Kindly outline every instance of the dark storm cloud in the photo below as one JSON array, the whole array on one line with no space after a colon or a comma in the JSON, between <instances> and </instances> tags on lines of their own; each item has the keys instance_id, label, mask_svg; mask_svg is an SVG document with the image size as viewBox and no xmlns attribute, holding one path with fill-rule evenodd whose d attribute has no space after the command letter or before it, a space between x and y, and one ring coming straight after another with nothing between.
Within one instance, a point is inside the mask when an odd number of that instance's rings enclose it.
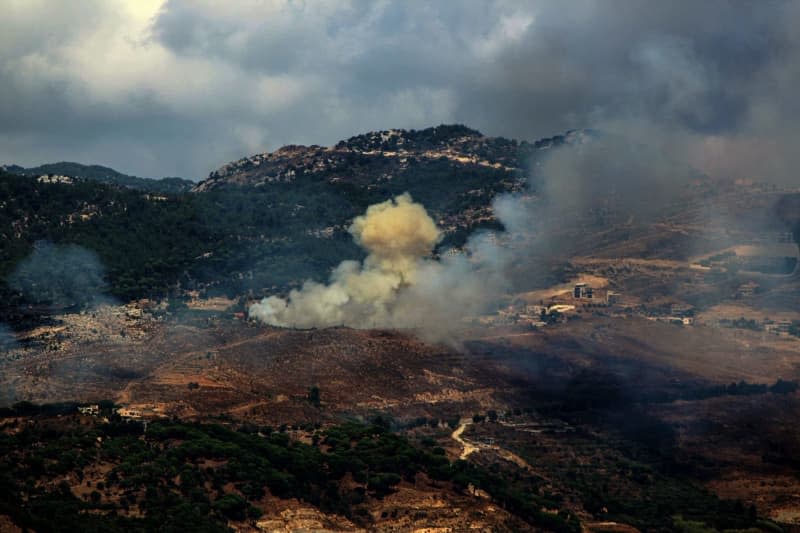
<instances>
[{"instance_id":1,"label":"dark storm cloud","mask_svg":"<svg viewBox=\"0 0 800 533\"><path fill-rule=\"evenodd\" d=\"M443 122L462 122L494 135L534 139L578 127L612 128L621 135L634 131L658 139L686 136L700 153L704 147L718 151L716 170L755 173L791 182L796 159L798 105L794 96L799 78L798 7L780 2L519 2L498 0L483 2L227 2L224 7L212 2L169 1L165 3L84 3L3 2L9 31L0 40L0 161L30 164L67 158L102 163L142 175L178 174L197 179L228 160L291 142L328 144L366 130L405 127L421 128Z\"/></svg>"},{"instance_id":2,"label":"dark storm cloud","mask_svg":"<svg viewBox=\"0 0 800 533\"><path fill-rule=\"evenodd\" d=\"M747 111L749 84L766 66L773 48L780 45L773 36L780 24L780 6L722 2L685 3L616 2L612 4L598 2L561 4L545 3L536 20L520 41L507 49L489 69L486 82L466 97L459 111L485 103L487 121L507 119L518 136L540 136L564 126L583 127L587 122L604 116L643 115L662 120L678 121L694 129L716 131L735 127Z\"/></svg>"}]
</instances>

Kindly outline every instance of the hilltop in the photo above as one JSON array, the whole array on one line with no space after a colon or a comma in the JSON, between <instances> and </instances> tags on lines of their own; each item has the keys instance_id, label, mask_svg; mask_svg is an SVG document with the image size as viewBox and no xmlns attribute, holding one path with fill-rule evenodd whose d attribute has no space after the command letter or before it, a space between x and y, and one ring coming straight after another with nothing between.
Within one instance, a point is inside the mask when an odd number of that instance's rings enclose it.
<instances>
[{"instance_id":1,"label":"hilltop","mask_svg":"<svg viewBox=\"0 0 800 533\"><path fill-rule=\"evenodd\" d=\"M56 181L67 178L85 180L116 186L145 191L153 193L176 194L187 192L194 184L191 180L177 177L166 177L158 179L144 178L124 174L111 168L99 165L88 165L72 162L57 162L26 168L14 164L0 166L0 170L16 175L37 177L43 180Z\"/></svg>"},{"instance_id":2,"label":"hilltop","mask_svg":"<svg viewBox=\"0 0 800 533\"><path fill-rule=\"evenodd\" d=\"M226 164L211 173L208 179L198 184L193 190L200 192L233 185L255 187L274 182L290 182L305 177L352 184L377 186L382 182L413 179L414 175L435 172L443 166L462 172L480 172L503 177L513 182L521 179L532 157L537 151L573 142L586 132L573 132L539 140L532 143L499 137L487 137L480 132L462 125L441 125L421 130L392 129L357 135L330 147L289 145L272 152L257 154Z\"/></svg>"}]
</instances>

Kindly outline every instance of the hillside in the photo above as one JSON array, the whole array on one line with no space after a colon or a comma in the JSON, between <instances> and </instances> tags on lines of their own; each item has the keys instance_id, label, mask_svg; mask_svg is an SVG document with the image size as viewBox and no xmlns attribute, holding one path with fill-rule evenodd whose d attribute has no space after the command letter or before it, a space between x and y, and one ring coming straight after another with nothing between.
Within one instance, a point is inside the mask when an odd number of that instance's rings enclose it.
<instances>
[{"instance_id":1,"label":"hillside","mask_svg":"<svg viewBox=\"0 0 800 533\"><path fill-rule=\"evenodd\" d=\"M224 521L207 506L231 494L242 512L252 505L271 519L302 502L334 521L341 515L370 531L439 525L463 530L464 521L488 523L487 530L574 531L558 520L578 516L582 522L616 521L649 531L673 531L678 515L721 528L754 526L756 512L736 502L720 500L702 486L704 478L686 473L701 470L716 480L733 468L713 461L695 441L747 429L740 424L713 425L731 409L787 404L773 418L753 421L760 437L792 447L795 437L782 435L779 428L796 413L796 382L777 381L783 370L774 364L791 354L773 348L754 350L753 373L739 363L718 367L737 343L753 342L758 336L733 341L720 331L707 341L716 351L699 350L696 359L683 353L696 339L676 345L679 330L668 324L589 318L542 332L522 331L503 337L500 330L470 339L464 353L424 343L402 332L337 328L304 331L257 327L237 320L204 316L173 322L121 316L109 331L90 340L69 330L101 328L106 319L99 310L70 324L51 350L36 350L36 341L8 356L1 387L31 401L94 402L106 398L124 406L118 414L130 424L77 415L74 403L38 409L24 402L0 411L0 434L6 429L12 471L23 478L42 476L36 465L44 462L55 483L27 488L7 479L12 502L25 493L31 503L19 506L44 521L53 516L34 504L47 496L76 520L76 510L106 504L128 518L153 518L192 495L175 475L196 469L209 478L192 514ZM377 432L391 442L365 442L353 435L350 450L368 455L347 458L353 477L339 478L334 455L341 453L331 436L351 420L377 420L404 438ZM763 442L754 449L734 438L725 453L739 456L740 473L758 481L766 468L797 472L789 447L774 450L766 466L759 464ZM58 444L27 454L20 444L41 438L38 428L48 428L50 435L72 435L86 446L64 437ZM317 480L290 457L295 453L309 453L314 469L330 475ZM140 457L139 477L124 456L149 450L155 454ZM796 481L771 497L772 506L795 489ZM433 453L443 470L430 470L426 453ZM484 469L503 480L499 487L479 472ZM683 424L666 423L659 415L683 417ZM528 522L508 525L507 511ZM261 445L286 445L289 456ZM464 516L464 505L486 512ZM766 385L750 382L765 370ZM64 478L71 491L54 492ZM379 483L378 475L391 474L391 483ZM365 498L349 499L349 491L360 491ZM256 448L268 462L249 456ZM144 438L139 422L150 421ZM320 481L335 489L320 493ZM72 449L82 460L70 461ZM17 522L27 518L13 510Z\"/></svg>"},{"instance_id":2,"label":"hillside","mask_svg":"<svg viewBox=\"0 0 800 533\"><path fill-rule=\"evenodd\" d=\"M228 297L286 291L307 279L326 280L331 269L345 259L363 259L363 253L346 230L351 221L369 206L408 191L429 212L444 236L436 252L460 246L479 228L502 229L491 208L495 196L506 193L520 193L536 201L537 176L529 176L537 161L556 150L572 150L595 132L575 131L533 142L487 137L465 126L453 125L417 130L390 130L354 136L331 147L287 146L273 152L254 155L223 166L186 193L184 180L157 194L140 187L173 182L130 178L106 168L63 163L30 169L11 167L0 175L4 211L0 219L0 271L5 308L23 302L7 281L21 260L30 254L36 241L83 246L98 255L108 285L108 294L124 299L165 296L179 287ZM685 191L684 196L657 220L640 220L607 207L572 210L537 210L537 217L550 217L551 245L548 254L561 263L573 255L588 255L686 259L713 232L709 213L721 213L740 223L749 218L765 219L782 194L777 190L706 182ZM787 227L797 226L791 195L777 207ZM18 173L82 174L81 180L33 179ZM755 232L740 236L746 242Z\"/></svg>"},{"instance_id":3,"label":"hillside","mask_svg":"<svg viewBox=\"0 0 800 533\"><path fill-rule=\"evenodd\" d=\"M27 169L9 167L0 176L4 211L0 221L0 267L6 309L23 302L39 304L48 302L23 297L8 282L20 261L31 253L37 241L78 245L98 254L110 295L124 299L165 296L176 286L232 296L272 287L280 289L298 285L307 278L325 279L331 268L344 259L359 259L362 253L346 230L351 220L370 205L407 191L426 207L446 234L440 248L461 245L477 227L498 227L489 205L497 194L518 190L525 180L524 163L538 151L566 142L562 135L533 143L486 137L464 126L442 126L419 131L377 132L354 137L331 148L295 146L229 163L188 192L162 191L156 196L140 186L166 182L128 178L105 167L59 164ZM30 179L41 172L54 175L81 175L82 180Z\"/></svg>"},{"instance_id":4,"label":"hillside","mask_svg":"<svg viewBox=\"0 0 800 533\"><path fill-rule=\"evenodd\" d=\"M536 150L565 143L568 137L560 136L531 143L507 139L486 137L476 130L460 125L443 125L422 130L388 130L358 135L342 141L331 147L290 145L270 153L257 154L227 164L210 174L209 178L196 186L195 191L205 191L232 185L247 186L260 186L272 182L289 182L305 177L355 184L376 186L381 183L413 178L417 174L433 171L445 164L462 172L496 171L496 175L514 179L520 178L519 174L526 166L527 160Z\"/></svg>"},{"instance_id":5,"label":"hillside","mask_svg":"<svg viewBox=\"0 0 800 533\"><path fill-rule=\"evenodd\" d=\"M309 426L309 443L295 440L285 431L251 424L234 427L217 424L153 423L145 427L121 420L106 403L103 412L112 418L105 423L79 416L34 419L23 430L3 435L4 471L15 474L0 481L0 512L7 513L17 525L43 531L182 531L225 532L235 525L239 531L298 531L311 526L320 531L406 530L412 526L435 525L461 529L478 524L491 531L534 531L539 526L566 533L580 531L577 519L566 511L556 516L537 509L547 501L522 481L512 485L496 475L464 462L450 462L441 454L392 433L379 417L374 424L349 423L323 430ZM490 503L466 490L470 484L494 494L507 511L497 511ZM38 483L24 487L14 480L37 479ZM0 422L0 431L16 424ZM31 442L39 451L27 453ZM19 406L33 413L36 406ZM459 513L461 507L472 509L469 513Z\"/></svg>"},{"instance_id":6,"label":"hillside","mask_svg":"<svg viewBox=\"0 0 800 533\"><path fill-rule=\"evenodd\" d=\"M124 174L110 168L98 165L88 165L72 162L60 162L25 168L18 165L3 165L0 170L17 175L54 179L59 177L74 178L161 194L176 194L186 192L194 185L193 181L177 177L166 177L158 179L143 178Z\"/></svg>"},{"instance_id":7,"label":"hillside","mask_svg":"<svg viewBox=\"0 0 800 533\"><path fill-rule=\"evenodd\" d=\"M191 191L161 194L84 179L41 179L0 172L0 444L6 445L9 471L26 482L0 478L5 495L0 520L46 530L60 517L78 530L149 529L175 515L201 529L237 528L363 530L463 529L467 522L492 530L618 531L743 530L799 523L797 435L787 431L799 413L800 281L797 277L798 195L767 184L700 179L684 185L675 201L655 203L649 217L615 205L602 187L593 187L589 203L549 205L543 180L528 171L549 154L571 156L586 132L575 132L531 143L488 137L460 125L417 131L391 130L360 135L328 147L291 146L224 165ZM432 298L410 308L420 316L416 326L296 327L269 327L245 315L262 296L285 296L308 279L325 281L338 263L366 257L347 228L368 225L366 211L383 214L389 199L408 191L444 235L424 250L427 267L477 265L479 253L449 253L478 228L502 229L491 204L500 194L535 227L544 220L548 238L538 241L536 231L499 233L488 253L514 253L502 272L510 282L488 296L493 306L477 310L460 305L462 293L481 296L486 270L477 269L479 283L461 283L460 271ZM99 402L97 415L77 412L78 402ZM392 229L387 247L403 248L402 231ZM447 314L422 316L440 301ZM435 328L449 332L435 342L425 334ZM340 448L338 436L349 433L351 446ZM344 456L354 467L338 471Z\"/></svg>"},{"instance_id":8,"label":"hillside","mask_svg":"<svg viewBox=\"0 0 800 533\"><path fill-rule=\"evenodd\" d=\"M188 192L147 192L138 186L165 182L135 178L132 187L120 186L128 178L109 169L64 163L32 169L8 168L18 173L82 173L83 179L33 179L6 171L0 174L3 211L0 217L0 268L3 315L18 309L20 304L54 305L59 288L49 288L45 296L25 294L12 279L21 262L33 252L38 241L58 246L76 245L97 255L95 272L104 280L103 294L124 300L184 295L187 290L199 290L203 295L256 296L285 292L307 279L326 280L332 268L345 259L360 260L365 256L346 230L353 219L374 204L406 192L425 207L444 234L436 253L462 245L477 228L502 229L490 206L498 194L522 192L530 198L538 185L526 169L554 150L569 150L594 133L578 131L530 142L488 137L464 126L454 125L418 130L389 130L358 135L329 147L288 146L270 153L256 155L224 165ZM569 212L550 210L553 239L548 255L562 264L572 255L685 259L709 234L707 204L739 221L758 211L769 212L780 194L776 191L708 184L686 191L687 199L659 221L644 222L603 209ZM518 264L515 278L529 289L549 267L532 272L528 264ZM794 224L790 200L785 201L784 221ZM26 274L20 283L36 286L37 280ZM65 276L51 270L46 278Z\"/></svg>"}]
</instances>

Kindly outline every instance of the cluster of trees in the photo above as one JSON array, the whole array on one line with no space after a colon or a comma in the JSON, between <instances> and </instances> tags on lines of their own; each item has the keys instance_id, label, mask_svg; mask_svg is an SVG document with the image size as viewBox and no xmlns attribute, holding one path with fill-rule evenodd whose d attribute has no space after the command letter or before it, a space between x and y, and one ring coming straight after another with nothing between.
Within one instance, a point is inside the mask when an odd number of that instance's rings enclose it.
<instances>
[{"instance_id":1,"label":"cluster of trees","mask_svg":"<svg viewBox=\"0 0 800 533\"><path fill-rule=\"evenodd\" d=\"M147 426L116 420L91 426L82 425L68 417L52 418L37 417L14 433L0 434L0 513L7 514L20 526L37 530L82 531L224 531L227 520L243 520L260 516L259 501L268 493L283 498L299 498L327 512L339 513L365 525L370 524L369 501L387 496L403 480L414 483L419 473L462 490L471 485L483 489L507 509L536 526L563 532L580 532L580 522L569 512L553 514L540 511L557 503L539 494L537 484L527 480L509 480L462 461L450 463L440 447L413 446L407 439L392 432L381 418L370 424L351 422L316 432L311 445L291 440L287 434L270 428L246 426L235 430L215 424L183 423L175 421L153 422ZM99 462L114 465L101 481L84 479L88 468ZM66 480L55 487L48 480L68 478L87 485L87 497L79 498ZM143 514L135 519L125 512L135 507Z\"/></svg>"},{"instance_id":2,"label":"cluster of trees","mask_svg":"<svg viewBox=\"0 0 800 533\"><path fill-rule=\"evenodd\" d=\"M746 396L770 393L775 394L792 394L798 390L799 385L796 381L779 379L773 385L749 383L744 381L730 383L726 385L694 386L689 385L676 391L663 390L647 391L642 393L636 400L646 403L668 403L678 400L700 400L722 396Z\"/></svg>"},{"instance_id":3,"label":"cluster of trees","mask_svg":"<svg viewBox=\"0 0 800 533\"><path fill-rule=\"evenodd\" d=\"M725 385L714 385L694 382L654 384L648 387L633 387L612 373L595 371L593 372L580 372L570 380L565 391L544 392L543 396L552 402L546 410L555 414L600 410L604 409L625 410L640 404L669 403L679 400L699 400L722 396L744 396L770 393L775 394L791 394L797 391L800 386L797 381L778 379L771 385L750 383L742 381Z\"/></svg>"},{"instance_id":4,"label":"cluster of trees","mask_svg":"<svg viewBox=\"0 0 800 533\"><path fill-rule=\"evenodd\" d=\"M574 494L595 517L630 524L643 531L675 531L677 520L683 519L704 524L718 531L759 527L761 522L755 509L736 501L721 500L694 480L710 467L679 448L676 431L672 424L650 413L646 403L669 402L679 399L699 399L718 395L789 394L797 390L799 384L781 379L771 385L740 383L718 386L696 384L655 386L652 391L630 386L612 373L594 371L577 373L565 388L547 392L545 385L536 391L534 409L538 415L566 422L573 430L561 434L556 445L544 450L536 442L508 440L513 451L547 474L564 492ZM476 422L488 421L501 414L488 413L474 416Z\"/></svg>"},{"instance_id":5,"label":"cluster of trees","mask_svg":"<svg viewBox=\"0 0 800 533\"><path fill-rule=\"evenodd\" d=\"M755 531L775 526L760 519L754 506L746 506L739 501L721 499L694 480L702 468L676 449L674 431L669 425L639 409L630 409L596 413L591 426L603 430L587 432L580 428L565 434L558 442L556 451L527 442L514 450L536 468L546 473L558 488L581 501L585 510L599 519L629 524L642 531L676 531L684 519L701 524L713 531ZM571 419L586 415L572 413ZM547 459L543 465L542 452ZM555 459L551 453L559 453Z\"/></svg>"},{"instance_id":6,"label":"cluster of trees","mask_svg":"<svg viewBox=\"0 0 800 533\"><path fill-rule=\"evenodd\" d=\"M754 319L747 319L743 317L733 319L720 319L720 326L741 329L747 329L755 331L759 331L763 330L763 326L759 322Z\"/></svg>"},{"instance_id":7,"label":"cluster of trees","mask_svg":"<svg viewBox=\"0 0 800 533\"><path fill-rule=\"evenodd\" d=\"M67 415L75 410L76 404L37 405L21 401L1 414L11 417L30 417L18 430L0 435L0 513L9 515L18 525L42 531L134 531L165 530L224 531L226 522L260 517L259 501L268 493L281 498L300 498L324 512L342 514L363 525L370 525L370 502L392 493L400 482L417 483L419 474L460 491L474 486L487 492L500 505L532 525L551 531L580 532L579 520L567 510L555 513L542 510L563 508L564 496L549 491L554 479L563 492L575 494L590 513L652 531L673 530L685 520L720 530L761 526L756 510L734 501L721 500L683 475L698 470L677 459L671 427L637 409L601 412L592 423L614 429L608 443L580 430L565 436L565 447L585 439L594 451L591 464L566 460L547 463L548 482L532 474L504 472L497 464L487 469L465 461L450 462L435 440L428 437L415 444L391 431L392 421L378 417L368 423L354 421L323 429L308 427L313 432L311 445L292 440L284 431L250 425L234 428L220 425L169 421L151 422L146 429L139 423L124 422L109 414L113 403L100 402L112 422L86 425ZM114 465L102 480L84 478L99 463ZM535 466L539 452L524 446L516 451ZM797 384L779 381L769 389L788 391ZM500 413L491 411L473 418L490 421L499 419ZM84 497L75 497L74 482L86 485ZM501 416L510 417L534 412L530 409L516 409ZM137 508L142 514L136 518L125 512ZM431 419L419 420L414 425L430 424ZM316 397L313 388L309 389L309 402ZM53 480L71 479L74 486ZM736 383L735 390L751 387ZM587 415L572 411L573 418Z\"/></svg>"}]
</instances>

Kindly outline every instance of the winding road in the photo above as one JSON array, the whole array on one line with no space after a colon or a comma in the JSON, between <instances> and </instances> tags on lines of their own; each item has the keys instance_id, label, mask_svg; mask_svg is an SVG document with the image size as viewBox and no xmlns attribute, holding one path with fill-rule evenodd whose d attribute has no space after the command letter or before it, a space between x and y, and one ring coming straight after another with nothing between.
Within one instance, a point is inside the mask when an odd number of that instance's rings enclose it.
<instances>
[{"instance_id":1,"label":"winding road","mask_svg":"<svg viewBox=\"0 0 800 533\"><path fill-rule=\"evenodd\" d=\"M461 437L467 426L472 423L472 421L462 419L457 429L451 434L451 438L460 444L463 449L459 457L461 460L465 460L470 454L479 450L479 447L465 440Z\"/></svg>"}]
</instances>

